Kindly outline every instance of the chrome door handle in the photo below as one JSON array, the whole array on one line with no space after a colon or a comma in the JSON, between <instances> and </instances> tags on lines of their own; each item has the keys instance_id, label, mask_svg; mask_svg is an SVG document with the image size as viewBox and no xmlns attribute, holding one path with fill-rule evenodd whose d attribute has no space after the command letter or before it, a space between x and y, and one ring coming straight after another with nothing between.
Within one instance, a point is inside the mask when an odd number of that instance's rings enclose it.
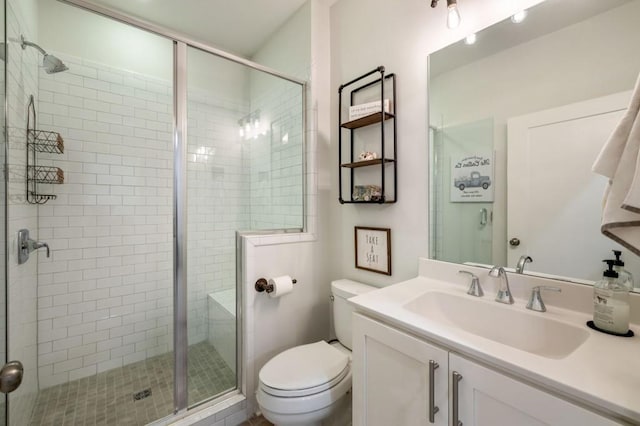
<instances>
[{"instance_id":1,"label":"chrome door handle","mask_svg":"<svg viewBox=\"0 0 640 426\"><path fill-rule=\"evenodd\" d=\"M452 426L463 426L463 422L459 421L459 383L463 376L454 370L452 373Z\"/></svg>"},{"instance_id":2,"label":"chrome door handle","mask_svg":"<svg viewBox=\"0 0 640 426\"><path fill-rule=\"evenodd\" d=\"M482 208L481 210L480 208L480 226L486 226L488 222L488 212L486 208Z\"/></svg>"},{"instance_id":3,"label":"chrome door handle","mask_svg":"<svg viewBox=\"0 0 640 426\"><path fill-rule=\"evenodd\" d=\"M6 364L0 370L0 392L7 394L17 389L20 385L22 381L24 371L22 363L19 361L11 361Z\"/></svg>"},{"instance_id":4,"label":"chrome door handle","mask_svg":"<svg viewBox=\"0 0 640 426\"><path fill-rule=\"evenodd\" d=\"M439 366L439 364L433 360L429 360L429 423L435 423L435 414L439 411L439 407L435 406L435 371Z\"/></svg>"}]
</instances>

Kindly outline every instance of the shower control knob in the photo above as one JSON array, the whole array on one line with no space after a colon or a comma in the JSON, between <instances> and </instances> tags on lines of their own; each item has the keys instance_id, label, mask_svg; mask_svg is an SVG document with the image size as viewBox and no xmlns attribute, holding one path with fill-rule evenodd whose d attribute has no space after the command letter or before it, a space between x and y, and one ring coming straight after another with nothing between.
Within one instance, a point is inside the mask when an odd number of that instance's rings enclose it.
<instances>
[{"instance_id":1,"label":"shower control knob","mask_svg":"<svg viewBox=\"0 0 640 426\"><path fill-rule=\"evenodd\" d=\"M514 237L515 238L510 239L509 242L510 246L515 247L519 246L520 245L520 241L519 239Z\"/></svg>"}]
</instances>

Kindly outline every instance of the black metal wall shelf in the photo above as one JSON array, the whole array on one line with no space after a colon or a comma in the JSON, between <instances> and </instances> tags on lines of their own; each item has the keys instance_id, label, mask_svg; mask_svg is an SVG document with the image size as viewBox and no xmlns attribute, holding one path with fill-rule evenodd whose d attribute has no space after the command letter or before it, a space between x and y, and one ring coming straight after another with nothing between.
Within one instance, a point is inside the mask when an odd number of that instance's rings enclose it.
<instances>
[{"instance_id":1,"label":"black metal wall shelf","mask_svg":"<svg viewBox=\"0 0 640 426\"><path fill-rule=\"evenodd\" d=\"M339 121L338 139L339 161L339 203L344 204L388 204L395 203L398 197L397 186L397 170L396 149L397 129L396 116L397 112L396 93L396 79L393 73L385 75L385 69L382 65L375 69L339 87ZM353 120L343 121L343 95L348 92L349 98L348 108L357 105L356 100L357 95L366 89L379 90L380 100L380 111ZM367 127L378 125L380 129L379 144L380 154L378 159L356 161L355 148L355 130ZM364 167L376 171L378 182L368 182L366 186L374 186L380 189L380 194L370 199L360 199L355 195L356 185L356 170L362 170ZM392 120L392 128L391 141L386 140L385 125L388 120ZM343 147L343 135L345 131L349 131L349 147ZM348 198L343 197L343 178L351 193ZM345 89L359 82L364 83L345 92ZM389 111L385 111L385 96L389 101ZM379 77L371 81L365 82L378 72ZM342 169L350 170L346 178ZM385 83L392 86L385 92Z\"/></svg>"},{"instance_id":2,"label":"black metal wall shelf","mask_svg":"<svg viewBox=\"0 0 640 426\"><path fill-rule=\"evenodd\" d=\"M342 164L342 167L347 168L353 168L364 167L374 165L378 165L382 163L383 159L376 159L372 160L367 160L357 161L352 163L348 163ZM385 163L390 163L396 161L393 159L384 159Z\"/></svg>"},{"instance_id":3,"label":"black metal wall shelf","mask_svg":"<svg viewBox=\"0 0 640 426\"><path fill-rule=\"evenodd\" d=\"M354 129L364 127L373 124L378 123L382 121L380 113L376 113L354 120L342 124L341 127L348 129ZM385 113L385 121L395 117L392 113Z\"/></svg>"}]
</instances>

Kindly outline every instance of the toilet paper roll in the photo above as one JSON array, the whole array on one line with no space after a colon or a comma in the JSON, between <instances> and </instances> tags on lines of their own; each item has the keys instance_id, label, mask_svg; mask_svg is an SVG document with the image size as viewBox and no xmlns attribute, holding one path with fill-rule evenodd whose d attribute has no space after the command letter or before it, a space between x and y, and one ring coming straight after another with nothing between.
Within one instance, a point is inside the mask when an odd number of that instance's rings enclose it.
<instances>
[{"instance_id":1,"label":"toilet paper roll","mask_svg":"<svg viewBox=\"0 0 640 426\"><path fill-rule=\"evenodd\" d=\"M290 293L293 289L293 282L291 277L287 275L268 279L268 283L273 286L273 291L269 293L269 296L273 298L277 298Z\"/></svg>"}]
</instances>

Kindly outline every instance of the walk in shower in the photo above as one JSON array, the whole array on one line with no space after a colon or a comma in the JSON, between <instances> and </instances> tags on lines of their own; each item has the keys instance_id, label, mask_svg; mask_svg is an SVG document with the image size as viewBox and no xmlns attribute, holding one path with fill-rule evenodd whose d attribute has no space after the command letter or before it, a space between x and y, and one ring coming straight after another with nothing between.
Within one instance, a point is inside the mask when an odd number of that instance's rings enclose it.
<instances>
[{"instance_id":1,"label":"walk in shower","mask_svg":"<svg viewBox=\"0 0 640 426\"><path fill-rule=\"evenodd\" d=\"M6 171L0 200L3 204L2 267L6 293L2 292L2 327L7 336L0 349L5 361L19 360L25 369L21 386L7 395L0 424L29 425L146 424L218 398L239 392L242 367L240 360L241 296L236 276L236 231L303 229L304 161L304 82L114 12L86 6L83 1L29 0L4 0L2 6L5 39L2 66L3 163ZM31 240L20 246L17 234L28 229Z\"/></svg>"}]
</instances>

